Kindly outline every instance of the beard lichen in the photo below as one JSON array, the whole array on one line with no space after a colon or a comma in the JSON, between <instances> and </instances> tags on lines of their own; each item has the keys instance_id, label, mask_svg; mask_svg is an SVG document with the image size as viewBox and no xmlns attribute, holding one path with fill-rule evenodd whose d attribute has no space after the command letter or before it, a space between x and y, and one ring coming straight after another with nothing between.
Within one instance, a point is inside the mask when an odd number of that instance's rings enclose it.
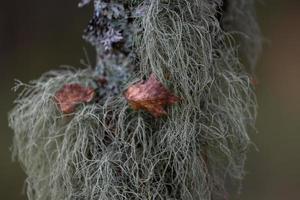
<instances>
[{"instance_id":1,"label":"beard lichen","mask_svg":"<svg viewBox=\"0 0 300 200\"><path fill-rule=\"evenodd\" d=\"M255 94L247 71L239 59L240 45L246 50L249 60L254 62L259 48L259 31L256 23L252 1L248 0L157 0L149 0L105 1L95 0L95 15L86 32L85 38L96 47L98 61L95 69L67 69L48 72L39 79L28 84L19 83L16 87L18 94L14 107L9 116L9 123L14 132L13 155L22 165L28 177L26 181L28 199L33 200L75 200L87 199L116 200L126 199L155 200L200 200L225 199L226 187L225 183L228 179L240 181L244 174L244 164L248 147L251 142L247 134L254 126L256 111ZM153 73L167 87L183 99L179 103L167 108L167 117L155 118L147 112L131 110L122 92L139 79L146 77ZM56 92L66 84L77 84L97 90L97 97L93 102L78 105L74 113L66 115L60 112L54 98ZM235 38L234 32L240 32L250 43ZM100 76L108 82L103 87L96 83ZM103 29L102 23L95 23L95 19L105 21L104 25L115 24ZM117 13L117 17L108 18L110 12ZM245 13L242 18L235 18L241 11ZM81 6L91 1L83 0ZM242 19L250 23L244 25ZM130 13L137 13L134 18Z\"/></svg>"}]
</instances>

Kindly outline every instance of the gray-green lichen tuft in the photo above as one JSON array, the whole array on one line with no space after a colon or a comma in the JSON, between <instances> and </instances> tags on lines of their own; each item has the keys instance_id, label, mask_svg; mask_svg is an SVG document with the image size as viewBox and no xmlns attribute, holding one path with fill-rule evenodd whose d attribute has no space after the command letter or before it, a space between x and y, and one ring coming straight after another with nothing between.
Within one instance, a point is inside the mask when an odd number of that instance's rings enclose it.
<instances>
[{"instance_id":1,"label":"gray-green lichen tuft","mask_svg":"<svg viewBox=\"0 0 300 200\"><path fill-rule=\"evenodd\" d=\"M10 112L9 123L15 133L13 147L14 157L20 161L27 175L27 196L29 200L80 200L84 199L99 200L174 200L207 200L226 199L226 181L230 180L239 182L243 178L246 155L250 142L248 131L254 128L256 109L255 95L247 71L239 59L239 54L246 53L249 62L255 63L260 46L259 30L256 23L252 0L151 0L104 1L95 0L95 12L103 5L124 7L125 13L138 10L139 15L128 21L121 20L122 27L136 27L140 31L132 31L121 44L126 46L110 46L106 50L100 34L99 38L88 39L98 49L98 62L95 70L89 68L82 70L67 69L47 73L39 79L28 84L19 83L16 87L19 96L15 102L15 108ZM179 104L168 107L168 116L163 118L153 118L148 112L131 110L123 95L123 90L140 78L149 76L152 72L166 87L183 100ZM73 114L65 115L60 112L54 99L55 93L65 85L75 83L97 90L98 96L93 102L79 105ZM101 89L96 82L100 75L105 77L109 84ZM247 41L235 36L236 31L247 37ZM88 4L89 0L83 0L81 5ZM248 23L242 26L245 19ZM243 12L243 17L237 18ZM245 50L241 52L240 47Z\"/></svg>"}]
</instances>

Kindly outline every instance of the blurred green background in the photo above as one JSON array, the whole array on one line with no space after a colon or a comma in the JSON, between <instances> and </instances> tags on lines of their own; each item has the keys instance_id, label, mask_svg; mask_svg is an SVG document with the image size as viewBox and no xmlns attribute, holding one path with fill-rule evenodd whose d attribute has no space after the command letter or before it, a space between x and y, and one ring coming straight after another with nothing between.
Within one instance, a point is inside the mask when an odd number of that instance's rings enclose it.
<instances>
[{"instance_id":1,"label":"blurred green background","mask_svg":"<svg viewBox=\"0 0 300 200\"><path fill-rule=\"evenodd\" d=\"M258 15L265 39L263 54L258 65L257 72L259 83L257 91L259 106L259 112L257 126L259 133L251 135L259 150L251 149L247 163L247 175L244 182L241 195L237 195L234 199L247 200L300 200L300 86L300 0L261 0L258 4ZM12 132L7 125L7 114L12 107L15 96L11 89L14 85L14 79L19 79L25 82L37 78L44 72L64 64L75 66L81 66L80 59L85 58L84 49L88 50L89 58L94 61L93 49L81 39L82 30L86 25L92 12L91 8L77 9L77 2L73 0L60 1L56 0L49 1L43 0L33 1L2 0L0 4L0 83L1 91L0 106L1 110L0 131L0 199L7 200L16 200L27 199L22 194L25 177L18 163L11 161L10 149L12 138Z\"/></svg>"}]
</instances>

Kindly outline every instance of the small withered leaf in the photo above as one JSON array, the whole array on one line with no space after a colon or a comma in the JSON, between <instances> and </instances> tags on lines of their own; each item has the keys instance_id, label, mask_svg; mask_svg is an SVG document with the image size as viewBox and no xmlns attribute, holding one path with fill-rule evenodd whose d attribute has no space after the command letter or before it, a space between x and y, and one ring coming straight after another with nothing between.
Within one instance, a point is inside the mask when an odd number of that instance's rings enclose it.
<instances>
[{"instance_id":1,"label":"small withered leaf","mask_svg":"<svg viewBox=\"0 0 300 200\"><path fill-rule=\"evenodd\" d=\"M86 88L78 84L67 84L63 86L63 88L56 92L55 97L54 96L55 100L56 101L61 112L65 114L69 114L74 112L77 105L83 103L87 103L91 102L94 98L95 97L95 93L94 89L90 88Z\"/></svg>"},{"instance_id":2,"label":"small withered leaf","mask_svg":"<svg viewBox=\"0 0 300 200\"><path fill-rule=\"evenodd\" d=\"M164 109L164 105L165 106L174 104L181 99L174 95L164 87L162 83L161 83L152 72L148 80L140 82L130 86L125 92L124 95L128 102L131 107L136 110L142 109L151 113L155 117L161 117L167 115L167 113Z\"/></svg>"}]
</instances>

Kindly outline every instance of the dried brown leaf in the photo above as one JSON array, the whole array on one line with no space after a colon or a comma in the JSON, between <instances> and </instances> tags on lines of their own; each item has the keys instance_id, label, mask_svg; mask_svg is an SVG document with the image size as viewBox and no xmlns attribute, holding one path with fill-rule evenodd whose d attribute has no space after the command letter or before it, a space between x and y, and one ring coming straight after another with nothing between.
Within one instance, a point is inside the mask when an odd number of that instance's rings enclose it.
<instances>
[{"instance_id":1,"label":"dried brown leaf","mask_svg":"<svg viewBox=\"0 0 300 200\"><path fill-rule=\"evenodd\" d=\"M148 80L144 81L142 81L131 86L125 91L124 95L127 100L132 108L136 110L142 109L147 111L151 113L154 117L160 117L168 114L167 113L164 109L164 106L169 105L175 104L176 102L180 100L180 98L174 95L165 88L162 83L158 81L154 74L151 74Z\"/></svg>"},{"instance_id":2,"label":"dried brown leaf","mask_svg":"<svg viewBox=\"0 0 300 200\"><path fill-rule=\"evenodd\" d=\"M62 89L56 92L55 96L55 100L57 103L61 112L65 114L69 114L75 111L75 109L78 104L91 102L94 98L95 97L95 93L94 89L90 88L85 88L78 84L65 84Z\"/></svg>"}]
</instances>

